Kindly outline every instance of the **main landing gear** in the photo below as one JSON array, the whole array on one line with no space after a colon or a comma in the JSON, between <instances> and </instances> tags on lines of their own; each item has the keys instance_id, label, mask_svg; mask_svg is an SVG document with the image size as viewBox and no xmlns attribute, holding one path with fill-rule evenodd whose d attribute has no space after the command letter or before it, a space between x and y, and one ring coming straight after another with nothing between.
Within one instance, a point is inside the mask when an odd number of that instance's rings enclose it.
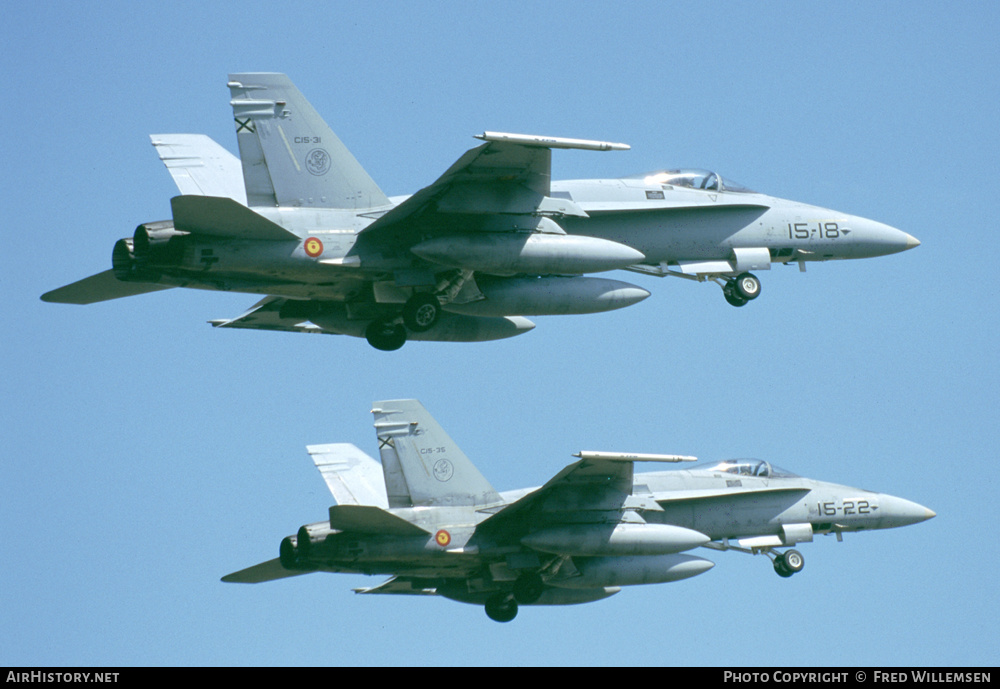
<instances>
[{"instance_id":1,"label":"main landing gear","mask_svg":"<svg viewBox=\"0 0 1000 689\"><path fill-rule=\"evenodd\" d=\"M516 617L518 610L518 604L514 599L512 594L500 592L492 595L486 600L485 607L486 614L491 619L498 622L508 622L512 620Z\"/></svg>"},{"instance_id":2,"label":"main landing gear","mask_svg":"<svg viewBox=\"0 0 1000 689\"><path fill-rule=\"evenodd\" d=\"M773 562L773 566L776 573L783 578L787 578L802 570L804 566L804 559L800 552L793 549L789 549L783 553L776 553Z\"/></svg>"},{"instance_id":3,"label":"main landing gear","mask_svg":"<svg viewBox=\"0 0 1000 689\"><path fill-rule=\"evenodd\" d=\"M369 324L365 331L365 338L371 346L382 351L393 351L401 348L407 339L407 329L413 332L425 332L435 325L441 314L440 301L431 293L415 293L404 305L401 315L376 319Z\"/></svg>"},{"instance_id":4,"label":"main landing gear","mask_svg":"<svg viewBox=\"0 0 1000 689\"><path fill-rule=\"evenodd\" d=\"M499 592L492 595L486 600L485 607L486 614L495 621L500 622L512 621L517 614L519 604L529 605L537 602L544 592L545 585L541 575L536 572L531 572L522 575L515 581L511 592Z\"/></svg>"},{"instance_id":5,"label":"main landing gear","mask_svg":"<svg viewBox=\"0 0 1000 689\"><path fill-rule=\"evenodd\" d=\"M759 279L754 275L746 271L735 278L728 279L723 286L723 293L726 300L729 304L737 307L741 307L759 296L761 291L761 285Z\"/></svg>"}]
</instances>

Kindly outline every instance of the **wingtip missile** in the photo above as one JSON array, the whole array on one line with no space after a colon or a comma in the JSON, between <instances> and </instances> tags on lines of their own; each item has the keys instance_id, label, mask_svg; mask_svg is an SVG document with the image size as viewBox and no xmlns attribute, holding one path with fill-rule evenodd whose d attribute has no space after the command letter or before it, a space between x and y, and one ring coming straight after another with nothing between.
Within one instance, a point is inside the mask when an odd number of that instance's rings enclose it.
<instances>
[{"instance_id":1,"label":"wingtip missile","mask_svg":"<svg viewBox=\"0 0 1000 689\"><path fill-rule=\"evenodd\" d=\"M678 462L693 462L697 461L697 457L680 455L658 454L620 453L609 452L587 451L580 451L572 456L585 460L628 461L644 461L667 462L677 463Z\"/></svg>"},{"instance_id":2,"label":"wingtip missile","mask_svg":"<svg viewBox=\"0 0 1000 689\"><path fill-rule=\"evenodd\" d=\"M569 138L484 131L482 135L474 135L474 138L490 142L504 142L532 146L551 148L593 150L601 151L618 150L630 150L630 145L621 143Z\"/></svg>"}]
</instances>

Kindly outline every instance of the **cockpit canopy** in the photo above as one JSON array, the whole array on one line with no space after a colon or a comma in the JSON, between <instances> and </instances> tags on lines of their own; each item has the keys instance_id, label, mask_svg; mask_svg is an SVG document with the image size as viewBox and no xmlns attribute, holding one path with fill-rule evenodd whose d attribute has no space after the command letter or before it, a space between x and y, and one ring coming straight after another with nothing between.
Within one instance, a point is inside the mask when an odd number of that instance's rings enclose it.
<instances>
[{"instance_id":1,"label":"cockpit canopy","mask_svg":"<svg viewBox=\"0 0 1000 689\"><path fill-rule=\"evenodd\" d=\"M766 478L779 477L794 477L798 475L764 461L756 459L733 459L719 462L691 467L698 470L725 473L736 475Z\"/></svg>"},{"instance_id":2,"label":"cockpit canopy","mask_svg":"<svg viewBox=\"0 0 1000 689\"><path fill-rule=\"evenodd\" d=\"M628 179L641 179L650 184L670 185L675 187L704 190L749 193L755 193L750 189L708 170L698 169L676 169L672 170L662 170L630 176Z\"/></svg>"}]
</instances>

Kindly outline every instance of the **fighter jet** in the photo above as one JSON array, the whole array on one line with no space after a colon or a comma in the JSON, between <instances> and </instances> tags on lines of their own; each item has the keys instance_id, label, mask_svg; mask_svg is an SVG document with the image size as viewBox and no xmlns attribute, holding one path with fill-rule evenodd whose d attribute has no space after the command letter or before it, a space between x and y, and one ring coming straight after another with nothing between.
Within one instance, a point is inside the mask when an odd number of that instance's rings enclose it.
<instances>
[{"instance_id":1,"label":"fighter jet","mask_svg":"<svg viewBox=\"0 0 1000 689\"><path fill-rule=\"evenodd\" d=\"M586 452L541 487L498 493L417 400L376 401L373 411L382 465L351 444L314 445L307 448L337 502L324 521L305 525L279 543L279 557L225 576L223 582L257 583L315 572L353 573L393 575L385 582L357 593L435 595L466 603L484 605L489 618L503 623L514 619L520 605L564 605L590 602L612 596L623 586L671 582L701 574L713 567L713 561L688 553L698 547L767 555L779 576L789 577L803 569L803 556L788 546L813 541L815 534L835 534L838 541L848 532L904 526L933 518L935 513L921 505L889 495L801 477L760 460L728 460L683 469L634 474L634 463L695 461L688 456Z\"/></svg>"},{"instance_id":2,"label":"fighter jet","mask_svg":"<svg viewBox=\"0 0 1000 689\"><path fill-rule=\"evenodd\" d=\"M517 336L535 327L525 316L597 313L632 305L650 296L642 286L587 274L618 269L718 283L728 303L741 307L760 295L760 281L751 271L768 270L773 263L791 264L882 256L918 246L916 238L880 222L760 194L706 170L662 170L616 179L551 181L551 149L626 150L621 143L491 132L475 137L486 142L466 152L437 181L408 197L388 198L284 74L242 73L228 76L240 161L208 137L197 135L152 135L151 140L182 193L171 200L172 219L140 224L133 234L113 245L112 269L42 295L44 301L85 304L175 287L244 292L267 296L237 318L210 321L218 327L361 335L379 350L396 350L408 340L481 341Z\"/></svg>"}]
</instances>

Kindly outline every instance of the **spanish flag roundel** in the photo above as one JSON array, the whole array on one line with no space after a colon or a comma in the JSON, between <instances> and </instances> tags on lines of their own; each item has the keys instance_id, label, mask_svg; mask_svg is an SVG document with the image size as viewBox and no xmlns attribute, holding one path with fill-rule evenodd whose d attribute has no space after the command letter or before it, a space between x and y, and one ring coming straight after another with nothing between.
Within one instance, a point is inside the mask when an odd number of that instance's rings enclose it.
<instances>
[{"instance_id":1,"label":"spanish flag roundel","mask_svg":"<svg viewBox=\"0 0 1000 689\"><path fill-rule=\"evenodd\" d=\"M305 253L310 257L316 257L323 253L323 244L321 240L315 237L309 237L304 244Z\"/></svg>"}]
</instances>

